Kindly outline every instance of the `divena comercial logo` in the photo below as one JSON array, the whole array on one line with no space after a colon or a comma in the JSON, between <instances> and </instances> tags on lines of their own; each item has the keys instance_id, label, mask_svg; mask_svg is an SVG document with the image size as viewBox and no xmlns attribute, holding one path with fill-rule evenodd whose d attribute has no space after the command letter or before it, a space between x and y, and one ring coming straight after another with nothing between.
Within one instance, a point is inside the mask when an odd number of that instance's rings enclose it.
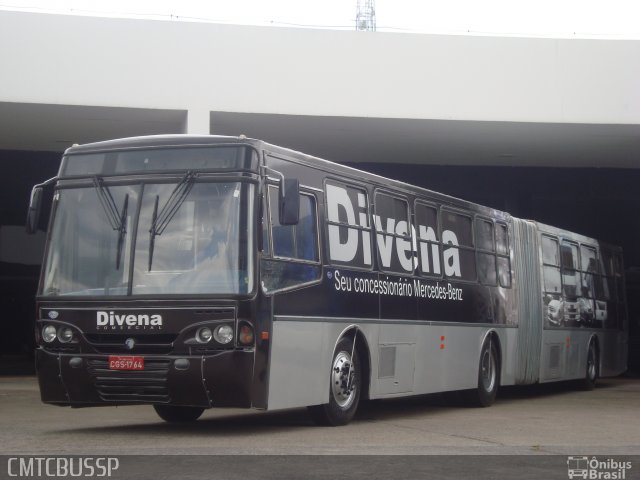
<instances>
[{"instance_id":1,"label":"divena comercial logo","mask_svg":"<svg viewBox=\"0 0 640 480\"><path fill-rule=\"evenodd\" d=\"M583 479L604 480L624 480L630 477L628 472L632 467L632 461L623 461L610 458L601 458L585 456L569 456L567 460L568 476L569 479L579 478Z\"/></svg>"}]
</instances>

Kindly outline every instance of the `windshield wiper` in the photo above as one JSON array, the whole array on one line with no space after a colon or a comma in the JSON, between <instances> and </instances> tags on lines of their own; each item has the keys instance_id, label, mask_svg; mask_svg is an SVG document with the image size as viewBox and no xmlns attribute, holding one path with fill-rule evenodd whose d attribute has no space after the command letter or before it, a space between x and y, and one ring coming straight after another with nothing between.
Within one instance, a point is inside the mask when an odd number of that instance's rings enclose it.
<instances>
[{"instance_id":1,"label":"windshield wiper","mask_svg":"<svg viewBox=\"0 0 640 480\"><path fill-rule=\"evenodd\" d=\"M95 176L93 182L101 204L106 215L113 230L118 231L118 237L116 259L116 269L119 269L123 242L126 232L126 222L128 207L129 194L126 193L121 214L109 189L104 183L102 178Z\"/></svg>"},{"instance_id":2,"label":"windshield wiper","mask_svg":"<svg viewBox=\"0 0 640 480\"><path fill-rule=\"evenodd\" d=\"M188 195L198 175L198 174L189 170L176 186L163 206L158 213L159 196L157 194L155 200L151 227L149 231L150 237L149 250L148 271L151 271L155 241L155 237L161 235L165 230L173 218Z\"/></svg>"},{"instance_id":3,"label":"windshield wiper","mask_svg":"<svg viewBox=\"0 0 640 480\"><path fill-rule=\"evenodd\" d=\"M126 233L126 221L128 208L128 204L129 194L126 194L125 197L122 210L122 213L120 217L119 229L117 246L116 261L116 269L119 269L120 262L122 249L123 244Z\"/></svg>"}]
</instances>

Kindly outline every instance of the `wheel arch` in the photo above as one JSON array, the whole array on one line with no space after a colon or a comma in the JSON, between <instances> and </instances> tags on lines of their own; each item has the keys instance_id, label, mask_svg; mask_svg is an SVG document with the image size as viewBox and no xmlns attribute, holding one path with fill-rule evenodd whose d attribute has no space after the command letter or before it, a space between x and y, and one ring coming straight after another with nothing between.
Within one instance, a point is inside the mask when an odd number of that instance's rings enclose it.
<instances>
[{"instance_id":1,"label":"wheel arch","mask_svg":"<svg viewBox=\"0 0 640 480\"><path fill-rule=\"evenodd\" d=\"M586 344L586 351L588 352L589 346L590 348L591 343L593 343L595 347L597 356L597 364L598 372L601 372L601 364L602 360L601 356L600 341L598 336L596 333L592 333L589 337L589 338Z\"/></svg>"},{"instance_id":2,"label":"wheel arch","mask_svg":"<svg viewBox=\"0 0 640 480\"><path fill-rule=\"evenodd\" d=\"M492 342L496 344L496 348L498 365L498 377L497 379L500 386L502 375L503 361L503 357L502 346L499 334L496 330L492 328L485 333L480 344L480 355L483 347L487 340L491 339Z\"/></svg>"},{"instance_id":3,"label":"wheel arch","mask_svg":"<svg viewBox=\"0 0 640 480\"><path fill-rule=\"evenodd\" d=\"M352 343L355 335L356 341L356 351L359 356L360 362L362 369L362 384L361 399L369 399L371 376L371 355L368 341L362 329L356 324L352 324L344 329L338 337L334 346L334 351L339 342L344 338L349 339Z\"/></svg>"}]
</instances>

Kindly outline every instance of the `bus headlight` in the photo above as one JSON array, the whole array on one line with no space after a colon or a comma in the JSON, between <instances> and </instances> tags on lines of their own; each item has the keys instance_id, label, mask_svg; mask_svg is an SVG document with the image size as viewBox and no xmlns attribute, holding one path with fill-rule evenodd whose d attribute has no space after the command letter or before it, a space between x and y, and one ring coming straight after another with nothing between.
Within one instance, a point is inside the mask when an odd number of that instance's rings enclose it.
<instances>
[{"instance_id":1,"label":"bus headlight","mask_svg":"<svg viewBox=\"0 0 640 480\"><path fill-rule=\"evenodd\" d=\"M47 343L49 343L53 342L56 338L57 334L56 329L54 325L46 325L42 330L42 336L43 340Z\"/></svg>"},{"instance_id":2,"label":"bus headlight","mask_svg":"<svg viewBox=\"0 0 640 480\"><path fill-rule=\"evenodd\" d=\"M233 339L233 330L231 326L227 325L221 325L216 327L213 334L214 338L218 343L222 344L226 344L230 343Z\"/></svg>"},{"instance_id":3,"label":"bus headlight","mask_svg":"<svg viewBox=\"0 0 640 480\"><path fill-rule=\"evenodd\" d=\"M198 343L209 343L213 335L211 329L207 327L202 327L197 330L195 338Z\"/></svg>"},{"instance_id":4,"label":"bus headlight","mask_svg":"<svg viewBox=\"0 0 640 480\"><path fill-rule=\"evenodd\" d=\"M73 331L71 328L67 327L62 327L58 332L58 336L57 334L58 340L62 343L67 343L73 340Z\"/></svg>"}]
</instances>

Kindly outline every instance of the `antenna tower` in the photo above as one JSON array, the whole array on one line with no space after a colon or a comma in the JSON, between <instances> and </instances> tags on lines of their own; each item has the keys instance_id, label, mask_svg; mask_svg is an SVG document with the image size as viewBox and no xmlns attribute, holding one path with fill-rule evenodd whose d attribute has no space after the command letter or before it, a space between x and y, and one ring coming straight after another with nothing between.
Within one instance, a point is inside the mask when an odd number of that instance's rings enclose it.
<instances>
[{"instance_id":1,"label":"antenna tower","mask_svg":"<svg viewBox=\"0 0 640 480\"><path fill-rule=\"evenodd\" d=\"M375 0L357 0L356 26L356 30L363 31L376 31L375 6Z\"/></svg>"}]
</instances>

